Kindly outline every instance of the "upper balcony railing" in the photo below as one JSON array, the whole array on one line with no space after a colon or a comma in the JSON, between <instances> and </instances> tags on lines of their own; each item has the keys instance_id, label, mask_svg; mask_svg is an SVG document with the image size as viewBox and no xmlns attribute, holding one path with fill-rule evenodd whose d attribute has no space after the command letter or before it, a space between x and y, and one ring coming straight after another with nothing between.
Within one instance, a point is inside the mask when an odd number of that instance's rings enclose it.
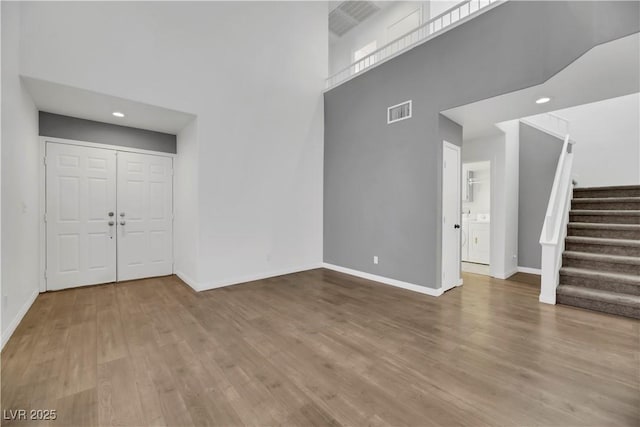
<instances>
[{"instance_id":1,"label":"upper balcony railing","mask_svg":"<svg viewBox=\"0 0 640 427\"><path fill-rule=\"evenodd\" d=\"M402 36L394 40L329 77L326 81L326 89L332 88L344 82L376 65L380 64L468 20L504 2L499 0L465 0L436 16Z\"/></svg>"}]
</instances>

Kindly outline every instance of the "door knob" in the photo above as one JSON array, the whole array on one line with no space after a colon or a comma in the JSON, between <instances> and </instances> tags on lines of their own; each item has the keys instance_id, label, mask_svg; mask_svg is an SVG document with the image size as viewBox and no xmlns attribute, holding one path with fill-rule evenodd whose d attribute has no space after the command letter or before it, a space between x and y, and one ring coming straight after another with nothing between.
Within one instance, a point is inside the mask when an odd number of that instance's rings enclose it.
<instances>
[{"instance_id":1,"label":"door knob","mask_svg":"<svg viewBox=\"0 0 640 427\"><path fill-rule=\"evenodd\" d=\"M115 222L113 221L109 221L108 224L110 226L114 226Z\"/></svg>"},{"instance_id":2,"label":"door knob","mask_svg":"<svg viewBox=\"0 0 640 427\"><path fill-rule=\"evenodd\" d=\"M119 225L120 224L122 226L123 226L127 223L124 221L120 221Z\"/></svg>"},{"instance_id":3,"label":"door knob","mask_svg":"<svg viewBox=\"0 0 640 427\"><path fill-rule=\"evenodd\" d=\"M122 217L126 216L125 215L125 212L121 212L120 215Z\"/></svg>"},{"instance_id":4,"label":"door knob","mask_svg":"<svg viewBox=\"0 0 640 427\"><path fill-rule=\"evenodd\" d=\"M455 224L454 227L454 229L459 229L460 227L460 225L459 224Z\"/></svg>"},{"instance_id":5,"label":"door knob","mask_svg":"<svg viewBox=\"0 0 640 427\"><path fill-rule=\"evenodd\" d=\"M113 217L114 216L114 212L110 211L112 212L108 212L108 216L110 217Z\"/></svg>"}]
</instances>

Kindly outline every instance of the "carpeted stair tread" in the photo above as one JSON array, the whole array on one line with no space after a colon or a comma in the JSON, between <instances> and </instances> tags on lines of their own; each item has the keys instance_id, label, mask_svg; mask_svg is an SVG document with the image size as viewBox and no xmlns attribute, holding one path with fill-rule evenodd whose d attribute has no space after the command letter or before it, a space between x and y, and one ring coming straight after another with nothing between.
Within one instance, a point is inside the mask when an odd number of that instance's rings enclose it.
<instances>
[{"instance_id":1,"label":"carpeted stair tread","mask_svg":"<svg viewBox=\"0 0 640 427\"><path fill-rule=\"evenodd\" d=\"M617 239L594 237L570 236L566 236L566 242L580 243L585 244L599 245L620 246L635 247L640 248L640 240Z\"/></svg>"},{"instance_id":2,"label":"carpeted stair tread","mask_svg":"<svg viewBox=\"0 0 640 427\"><path fill-rule=\"evenodd\" d=\"M625 264L640 265L640 257L635 257L615 255L603 254L597 254L584 252L570 251L565 251L563 255L568 258L576 259L580 259L592 261L607 262L621 264Z\"/></svg>"},{"instance_id":3,"label":"carpeted stair tread","mask_svg":"<svg viewBox=\"0 0 640 427\"><path fill-rule=\"evenodd\" d=\"M573 193L573 200L580 200L584 198L603 198L610 197L608 198L621 197L640 197L640 186L625 186L603 187L579 188L574 188Z\"/></svg>"},{"instance_id":4,"label":"carpeted stair tread","mask_svg":"<svg viewBox=\"0 0 640 427\"><path fill-rule=\"evenodd\" d=\"M635 275L601 271L582 268L568 267L563 267L559 270L561 275L565 275L588 279L594 279L611 281L628 284L632 284L640 286L640 276Z\"/></svg>"},{"instance_id":5,"label":"carpeted stair tread","mask_svg":"<svg viewBox=\"0 0 640 427\"><path fill-rule=\"evenodd\" d=\"M592 187L576 187L573 192L588 191L602 191L621 190L625 190L640 189L640 185L626 185L622 186L614 186Z\"/></svg>"},{"instance_id":6,"label":"carpeted stair tread","mask_svg":"<svg viewBox=\"0 0 640 427\"><path fill-rule=\"evenodd\" d=\"M570 285L559 285L557 289L557 294L570 297L579 298L612 304L629 306L631 307L640 308L640 296L606 291Z\"/></svg>"},{"instance_id":7,"label":"carpeted stair tread","mask_svg":"<svg viewBox=\"0 0 640 427\"><path fill-rule=\"evenodd\" d=\"M611 220L615 217L602 217L602 222L571 222L568 224L567 233L568 236L590 237L629 240L640 240L640 217L636 224L630 223L615 223ZM586 216L578 220L593 219L593 217Z\"/></svg>"},{"instance_id":8,"label":"carpeted stair tread","mask_svg":"<svg viewBox=\"0 0 640 427\"><path fill-rule=\"evenodd\" d=\"M629 224L607 223L592 223L574 222L570 222L568 225L569 228L578 229L587 229L610 230L637 231L640 231L640 224Z\"/></svg>"},{"instance_id":9,"label":"carpeted stair tread","mask_svg":"<svg viewBox=\"0 0 640 427\"><path fill-rule=\"evenodd\" d=\"M640 210L589 210L575 209L571 209L569 214L578 215L582 215L605 216L640 216Z\"/></svg>"},{"instance_id":10,"label":"carpeted stair tread","mask_svg":"<svg viewBox=\"0 0 640 427\"><path fill-rule=\"evenodd\" d=\"M600 203L610 203L614 202L623 203L627 202L628 203L640 202L640 197L633 196L629 197L587 197L575 199L573 200L581 202Z\"/></svg>"}]
</instances>

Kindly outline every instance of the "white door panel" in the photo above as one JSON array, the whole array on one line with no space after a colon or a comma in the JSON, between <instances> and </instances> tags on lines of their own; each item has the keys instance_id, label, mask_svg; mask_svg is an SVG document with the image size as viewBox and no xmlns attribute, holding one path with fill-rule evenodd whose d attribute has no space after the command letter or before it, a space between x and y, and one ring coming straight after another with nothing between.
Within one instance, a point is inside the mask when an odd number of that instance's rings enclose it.
<instances>
[{"instance_id":1,"label":"white door panel","mask_svg":"<svg viewBox=\"0 0 640 427\"><path fill-rule=\"evenodd\" d=\"M109 212L116 212L116 152L108 150L70 145L48 143L46 149L47 160L46 173L47 253L47 289L53 290L102 283L112 282L116 280L116 251L115 226L110 226L109 221L115 221L115 217L109 217Z\"/></svg>"},{"instance_id":2,"label":"white door panel","mask_svg":"<svg viewBox=\"0 0 640 427\"><path fill-rule=\"evenodd\" d=\"M131 280L146 277L169 275L173 273L172 228L172 159L168 157L122 152L118 154L118 192L117 196L118 214L118 281Z\"/></svg>"},{"instance_id":3,"label":"white door panel","mask_svg":"<svg viewBox=\"0 0 640 427\"><path fill-rule=\"evenodd\" d=\"M460 148L444 141L443 148L443 192L442 196L443 210L442 239L442 286L443 292L460 284L460 216L461 190L460 185L461 163Z\"/></svg>"}]
</instances>

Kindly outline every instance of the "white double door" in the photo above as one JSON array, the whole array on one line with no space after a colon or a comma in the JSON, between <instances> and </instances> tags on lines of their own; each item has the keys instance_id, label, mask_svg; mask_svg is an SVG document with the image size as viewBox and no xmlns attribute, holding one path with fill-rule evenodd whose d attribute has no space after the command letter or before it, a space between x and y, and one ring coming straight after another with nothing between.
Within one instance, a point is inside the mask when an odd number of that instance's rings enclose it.
<instances>
[{"instance_id":1,"label":"white double door","mask_svg":"<svg viewBox=\"0 0 640 427\"><path fill-rule=\"evenodd\" d=\"M46 250L47 256L46 275L47 289L52 290L173 274L172 221L173 214L172 159L168 157L57 143L46 143Z\"/></svg>"}]
</instances>

